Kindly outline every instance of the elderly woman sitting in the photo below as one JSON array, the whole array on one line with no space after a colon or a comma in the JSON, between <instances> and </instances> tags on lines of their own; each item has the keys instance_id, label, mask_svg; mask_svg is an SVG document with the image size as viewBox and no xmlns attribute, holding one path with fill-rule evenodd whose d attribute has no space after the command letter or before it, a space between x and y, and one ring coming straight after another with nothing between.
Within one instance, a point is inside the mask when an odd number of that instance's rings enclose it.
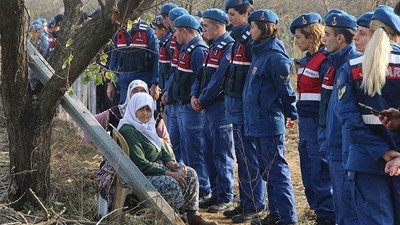
<instances>
[{"instance_id":1,"label":"elderly woman sitting","mask_svg":"<svg viewBox=\"0 0 400 225\"><path fill-rule=\"evenodd\" d=\"M150 95L143 93L136 93L129 102L124 116L118 125L118 129L125 139L129 147L130 158L152 184L160 193L176 212L186 211L189 224L194 225L200 224L205 225L213 225L218 223L212 221L204 220L198 212L199 184L197 173L191 168L184 165L180 166L177 162L173 160L171 155L162 147L160 139L156 133L154 116L153 101ZM181 168L183 172L177 172Z\"/></svg>"}]
</instances>

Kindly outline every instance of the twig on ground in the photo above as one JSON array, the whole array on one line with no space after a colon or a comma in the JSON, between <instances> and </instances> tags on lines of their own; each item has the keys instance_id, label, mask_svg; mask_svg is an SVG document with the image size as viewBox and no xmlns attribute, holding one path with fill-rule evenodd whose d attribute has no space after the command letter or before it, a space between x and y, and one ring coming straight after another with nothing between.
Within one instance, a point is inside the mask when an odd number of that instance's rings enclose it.
<instances>
[{"instance_id":1,"label":"twig on ground","mask_svg":"<svg viewBox=\"0 0 400 225\"><path fill-rule=\"evenodd\" d=\"M30 187L29 189L30 193L32 194L39 204L43 209L45 211L45 215L47 219L48 222L50 219L50 215L47 209L41 201L36 195Z\"/></svg>"}]
</instances>

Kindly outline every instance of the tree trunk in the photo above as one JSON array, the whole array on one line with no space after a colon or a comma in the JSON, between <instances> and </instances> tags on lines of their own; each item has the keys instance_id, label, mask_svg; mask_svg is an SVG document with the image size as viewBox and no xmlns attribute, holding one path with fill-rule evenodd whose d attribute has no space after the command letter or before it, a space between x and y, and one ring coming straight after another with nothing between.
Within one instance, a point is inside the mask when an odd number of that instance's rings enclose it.
<instances>
[{"instance_id":1,"label":"tree trunk","mask_svg":"<svg viewBox=\"0 0 400 225\"><path fill-rule=\"evenodd\" d=\"M11 178L8 199L13 202L12 206L17 209L21 209L26 203L33 205L37 204L27 189L31 188L41 200L46 201L50 191L50 149L51 127L56 108L68 87L74 82L100 50L113 36L119 27L126 23L127 19L137 17L150 7L154 0L106 0L99 15L78 31L74 32L76 22L80 13L82 1L78 0L64 0L65 13L60 35L56 49L49 60L50 65L54 68L56 76L53 76L34 100L32 98L30 84L28 80L28 73L26 53L26 9L24 5L24 0L1 0L0 5L0 28L2 51L1 90L9 142ZM74 57L69 66L63 70L62 65L71 53ZM66 43L70 37L73 41L71 46L67 48Z\"/></svg>"}]
</instances>

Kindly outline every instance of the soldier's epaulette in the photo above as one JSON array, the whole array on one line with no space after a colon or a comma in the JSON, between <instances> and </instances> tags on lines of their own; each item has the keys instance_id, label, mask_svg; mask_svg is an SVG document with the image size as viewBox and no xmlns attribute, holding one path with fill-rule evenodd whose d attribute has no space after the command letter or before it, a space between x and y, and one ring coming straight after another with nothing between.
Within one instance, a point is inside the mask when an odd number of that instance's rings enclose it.
<instances>
[{"instance_id":1,"label":"soldier's epaulette","mask_svg":"<svg viewBox=\"0 0 400 225\"><path fill-rule=\"evenodd\" d=\"M147 24L139 23L138 29L143 31L147 31L148 29L148 25Z\"/></svg>"}]
</instances>

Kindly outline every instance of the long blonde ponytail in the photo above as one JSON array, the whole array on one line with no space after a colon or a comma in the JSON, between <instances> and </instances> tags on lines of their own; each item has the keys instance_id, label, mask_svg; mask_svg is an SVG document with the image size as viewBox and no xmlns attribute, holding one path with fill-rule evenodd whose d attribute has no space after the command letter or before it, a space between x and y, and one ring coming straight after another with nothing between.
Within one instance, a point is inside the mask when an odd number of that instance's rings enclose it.
<instances>
[{"instance_id":1,"label":"long blonde ponytail","mask_svg":"<svg viewBox=\"0 0 400 225\"><path fill-rule=\"evenodd\" d=\"M385 83L386 79L386 72L389 62L389 58L392 48L390 44L390 40L394 38L397 34L394 30L382 22L378 20L372 20L370 25L370 29L373 33L372 37L368 43L364 52L363 65L362 63L363 78L361 86L364 90L364 92L370 96L374 96L376 94L381 94L381 90Z\"/></svg>"}]
</instances>

